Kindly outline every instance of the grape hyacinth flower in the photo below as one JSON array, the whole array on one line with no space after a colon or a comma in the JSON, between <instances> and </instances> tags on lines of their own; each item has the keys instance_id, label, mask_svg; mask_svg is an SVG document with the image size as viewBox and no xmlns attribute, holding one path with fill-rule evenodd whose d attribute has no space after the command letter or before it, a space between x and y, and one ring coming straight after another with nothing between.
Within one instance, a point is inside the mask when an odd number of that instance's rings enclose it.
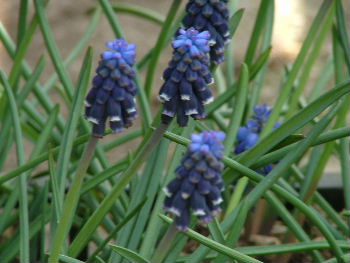
<instances>
[{"instance_id":1,"label":"grape hyacinth flower","mask_svg":"<svg viewBox=\"0 0 350 263\"><path fill-rule=\"evenodd\" d=\"M162 122L167 125L177 114L177 121L180 126L186 126L188 122L188 115L198 120L207 116L203 105L207 104L213 101L213 97L208 85L214 81L209 70L209 59L207 55L209 50L209 42L210 36L208 31L199 32L193 28L186 30L180 28L179 34L172 43L174 49L172 58L163 74L164 83L159 92L159 100L163 103Z\"/></svg>"},{"instance_id":2,"label":"grape hyacinth flower","mask_svg":"<svg viewBox=\"0 0 350 263\"><path fill-rule=\"evenodd\" d=\"M109 119L110 127L114 133L119 132L131 126L133 121L137 116L134 97L137 93L137 87L135 83L135 72L132 68L135 62L136 50L136 44L129 44L123 39L118 39L105 43L110 50L102 52L100 61L96 71L97 75L92 80L92 87L87 96L85 102L85 118L93 123L93 135L96 137L103 137L107 119Z\"/></svg>"},{"instance_id":3,"label":"grape hyacinth flower","mask_svg":"<svg viewBox=\"0 0 350 263\"><path fill-rule=\"evenodd\" d=\"M190 0L186 7L186 14L182 22L184 27L187 28L193 27L197 30L201 31L205 30L209 31L211 37L211 41L215 44L210 47L210 54L211 60L218 64L224 61L224 54L225 46L229 41L229 12L227 6L228 0Z\"/></svg>"},{"instance_id":4,"label":"grape hyacinth flower","mask_svg":"<svg viewBox=\"0 0 350 263\"><path fill-rule=\"evenodd\" d=\"M248 120L245 126L240 127L237 134L237 139L238 143L235 148L235 154L239 154L251 148L258 142L259 136L262 130L270 115L271 110L266 104L261 105L256 105L253 109L254 113L251 120ZM273 164L269 164L256 171L262 175L266 175L273 169ZM277 122L274 126L275 129L281 124Z\"/></svg>"},{"instance_id":5,"label":"grape hyacinth flower","mask_svg":"<svg viewBox=\"0 0 350 263\"><path fill-rule=\"evenodd\" d=\"M224 132L208 131L198 134L192 134L191 138L191 142L186 153L176 171L176 178L171 181L164 189L166 196L164 203L164 209L176 216L175 222L179 231L187 231L190 218L190 211L192 208L192 213L198 217L201 222L206 223L210 222L215 215L221 211L220 204L222 202L221 193L224 187L223 181L221 175L224 166L221 160L223 156L223 147L222 142L225 137Z\"/></svg>"}]
</instances>

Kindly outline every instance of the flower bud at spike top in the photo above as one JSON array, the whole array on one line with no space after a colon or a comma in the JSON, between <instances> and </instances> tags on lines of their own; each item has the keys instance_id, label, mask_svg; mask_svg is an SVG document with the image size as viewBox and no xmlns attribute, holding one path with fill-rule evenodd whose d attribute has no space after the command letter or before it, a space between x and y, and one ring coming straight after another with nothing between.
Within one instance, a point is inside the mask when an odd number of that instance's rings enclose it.
<instances>
[{"instance_id":1,"label":"flower bud at spike top","mask_svg":"<svg viewBox=\"0 0 350 263\"><path fill-rule=\"evenodd\" d=\"M110 127L114 133L120 132L125 128L132 126L132 122L137 116L135 102L134 98L138 91L135 82L135 72L132 68L135 62L136 50L136 44L129 44L123 39L117 39L106 43L106 45L110 50L104 51L101 55L101 59L96 70L96 74L92 81L92 87L87 96L85 102L85 115L86 119L93 123L93 135L97 137L103 137L106 126L106 122L109 121Z\"/></svg>"},{"instance_id":2,"label":"flower bud at spike top","mask_svg":"<svg viewBox=\"0 0 350 263\"><path fill-rule=\"evenodd\" d=\"M251 119L247 121L245 126L240 127L237 134L237 144L235 148L235 154L239 154L251 148L258 142L261 131L262 132L263 128L269 117L271 112L271 107L270 109L266 103L262 105L255 105L253 109L254 113ZM273 164L269 164L256 171L262 175L266 175L273 169ZM280 124L279 122L276 122L273 128L277 128Z\"/></svg>"},{"instance_id":3,"label":"flower bud at spike top","mask_svg":"<svg viewBox=\"0 0 350 263\"><path fill-rule=\"evenodd\" d=\"M188 28L192 27L200 31L206 30L210 32L211 38L210 40L214 43L210 48L210 56L211 60L217 64L219 64L224 61L224 56L225 46L229 41L229 13L227 5L228 0L190 0L186 7L186 14L183 19L182 23L185 28Z\"/></svg>"},{"instance_id":4,"label":"flower bud at spike top","mask_svg":"<svg viewBox=\"0 0 350 263\"><path fill-rule=\"evenodd\" d=\"M192 134L191 138L191 142L179 166L175 171L177 176L163 189L166 195L164 203L164 209L176 216L175 222L179 231L187 231L191 212L198 217L201 222L206 223L210 222L217 213L221 211L220 204L222 201L221 192L224 188L224 184L221 175L224 166L222 162L223 154L223 147L222 142L226 136L223 132L209 131L205 131L199 134Z\"/></svg>"},{"instance_id":5,"label":"flower bud at spike top","mask_svg":"<svg viewBox=\"0 0 350 263\"><path fill-rule=\"evenodd\" d=\"M189 115L195 119L203 119L206 115L204 105L213 101L213 97L208 85L214 81L209 70L209 59L207 55L209 50L209 43L210 35L208 31L199 32L191 27L189 30L180 29L179 34L172 43L174 49L172 58L163 74L164 83L159 92L159 100L163 103L162 122L168 124L177 114L177 121L180 126L187 126Z\"/></svg>"}]
</instances>

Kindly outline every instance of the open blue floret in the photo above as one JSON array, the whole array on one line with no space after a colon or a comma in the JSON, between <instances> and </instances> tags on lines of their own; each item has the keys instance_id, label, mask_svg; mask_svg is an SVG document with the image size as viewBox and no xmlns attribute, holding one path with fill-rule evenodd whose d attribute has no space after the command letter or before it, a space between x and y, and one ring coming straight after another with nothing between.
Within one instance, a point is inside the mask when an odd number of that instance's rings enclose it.
<instances>
[{"instance_id":1,"label":"open blue floret","mask_svg":"<svg viewBox=\"0 0 350 263\"><path fill-rule=\"evenodd\" d=\"M207 31L200 32L192 28L187 30L180 29L179 34L173 42L172 45L174 49L172 58L163 74L164 83L159 92L159 99L163 103L162 122L169 123L177 114L177 121L180 126L186 126L188 122L188 117L190 116L196 119L203 119L206 115L204 105L213 101L213 97L208 85L214 81L209 70L209 60L207 54L209 50L209 42L210 36Z\"/></svg>"},{"instance_id":2,"label":"open blue floret","mask_svg":"<svg viewBox=\"0 0 350 263\"><path fill-rule=\"evenodd\" d=\"M132 68L135 62L136 50L135 44L129 44L123 39L118 39L105 43L110 50L104 51L101 55L101 59L96 70L96 75L92 81L92 87L87 96L85 102L85 118L93 123L93 135L97 137L103 137L106 125L107 119L109 119L110 126L113 132L119 132L131 126L133 121L137 116L134 96L137 94L137 87L135 83L135 72Z\"/></svg>"},{"instance_id":3,"label":"open blue floret","mask_svg":"<svg viewBox=\"0 0 350 263\"><path fill-rule=\"evenodd\" d=\"M182 159L181 163L176 170L176 178L171 181L164 189L166 196L164 203L164 209L176 216L175 222L179 231L187 231L190 218L190 211L199 218L201 222L206 223L210 222L215 215L221 211L220 204L222 201L221 192L224 188L224 184L221 175L224 166L221 160L223 156L223 147L222 142L225 137L224 132L208 131L198 134L192 134L191 138L191 142L186 153Z\"/></svg>"},{"instance_id":4,"label":"open blue floret","mask_svg":"<svg viewBox=\"0 0 350 263\"><path fill-rule=\"evenodd\" d=\"M186 14L182 22L184 27L188 28L192 27L200 31L207 30L211 36L211 40L214 44L210 47L210 56L211 60L218 64L224 61L224 54L225 46L229 40L229 12L227 6L227 0L190 0L186 7Z\"/></svg>"},{"instance_id":5,"label":"open blue floret","mask_svg":"<svg viewBox=\"0 0 350 263\"><path fill-rule=\"evenodd\" d=\"M256 105L253 109L254 113L251 119L247 121L245 126L240 127L237 134L237 144L235 148L235 154L239 154L251 148L258 142L260 134L263 129L265 124L270 116L271 110L266 103L262 105ZM273 164L269 164L256 171L263 175L267 175L273 168ZM274 124L274 128L276 128L281 124L278 122Z\"/></svg>"}]
</instances>

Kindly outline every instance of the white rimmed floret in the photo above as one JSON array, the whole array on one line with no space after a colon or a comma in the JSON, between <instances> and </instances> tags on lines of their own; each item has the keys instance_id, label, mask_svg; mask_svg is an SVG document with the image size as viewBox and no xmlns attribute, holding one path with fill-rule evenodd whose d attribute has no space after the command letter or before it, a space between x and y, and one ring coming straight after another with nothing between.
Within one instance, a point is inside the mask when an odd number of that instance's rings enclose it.
<instances>
[{"instance_id":1,"label":"white rimmed floret","mask_svg":"<svg viewBox=\"0 0 350 263\"><path fill-rule=\"evenodd\" d=\"M170 101L171 97L169 96L165 93L161 93L158 97L158 99L162 102L166 101Z\"/></svg>"},{"instance_id":2,"label":"white rimmed floret","mask_svg":"<svg viewBox=\"0 0 350 263\"><path fill-rule=\"evenodd\" d=\"M190 194L186 192L181 192L181 197L184 199L188 199L190 196Z\"/></svg>"},{"instance_id":3,"label":"white rimmed floret","mask_svg":"<svg viewBox=\"0 0 350 263\"><path fill-rule=\"evenodd\" d=\"M198 113L197 109L189 109L185 111L185 115L189 115L198 114Z\"/></svg>"},{"instance_id":4,"label":"white rimmed floret","mask_svg":"<svg viewBox=\"0 0 350 263\"><path fill-rule=\"evenodd\" d=\"M91 117L87 117L87 120L93 123L98 124L99 124L99 123L98 119Z\"/></svg>"},{"instance_id":5,"label":"white rimmed floret","mask_svg":"<svg viewBox=\"0 0 350 263\"><path fill-rule=\"evenodd\" d=\"M164 193L167 197L172 197L173 193L170 192L167 187L165 187L162 189Z\"/></svg>"},{"instance_id":6,"label":"white rimmed floret","mask_svg":"<svg viewBox=\"0 0 350 263\"><path fill-rule=\"evenodd\" d=\"M204 216L205 215L205 211L202 209L195 209L197 210L193 210L193 214L197 216Z\"/></svg>"},{"instance_id":7,"label":"white rimmed floret","mask_svg":"<svg viewBox=\"0 0 350 263\"><path fill-rule=\"evenodd\" d=\"M110 116L110 121L115 122L121 121L121 118L118 116L112 116L111 118Z\"/></svg>"},{"instance_id":8,"label":"white rimmed floret","mask_svg":"<svg viewBox=\"0 0 350 263\"><path fill-rule=\"evenodd\" d=\"M217 199L212 201L212 202L214 205L218 205L223 202L223 199L221 197L217 198Z\"/></svg>"},{"instance_id":9,"label":"white rimmed floret","mask_svg":"<svg viewBox=\"0 0 350 263\"><path fill-rule=\"evenodd\" d=\"M188 101L190 100L190 95L181 95L181 100Z\"/></svg>"},{"instance_id":10,"label":"white rimmed floret","mask_svg":"<svg viewBox=\"0 0 350 263\"><path fill-rule=\"evenodd\" d=\"M131 107L133 108L130 108L126 110L128 112L126 113L131 113L136 112L136 108L135 107Z\"/></svg>"},{"instance_id":11,"label":"white rimmed floret","mask_svg":"<svg viewBox=\"0 0 350 263\"><path fill-rule=\"evenodd\" d=\"M175 113L170 111L164 110L163 110L162 114L165 115L169 116L170 117L174 117Z\"/></svg>"},{"instance_id":12,"label":"white rimmed floret","mask_svg":"<svg viewBox=\"0 0 350 263\"><path fill-rule=\"evenodd\" d=\"M203 105L210 104L212 101L213 103L214 97L210 96L212 97L210 97L202 102Z\"/></svg>"}]
</instances>

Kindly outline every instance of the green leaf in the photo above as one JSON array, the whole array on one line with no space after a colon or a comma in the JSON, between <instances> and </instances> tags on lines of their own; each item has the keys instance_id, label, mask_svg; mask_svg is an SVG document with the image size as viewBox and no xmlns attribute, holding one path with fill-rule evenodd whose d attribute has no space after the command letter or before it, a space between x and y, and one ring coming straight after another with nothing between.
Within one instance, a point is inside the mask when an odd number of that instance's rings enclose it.
<instances>
[{"instance_id":1,"label":"green leaf","mask_svg":"<svg viewBox=\"0 0 350 263\"><path fill-rule=\"evenodd\" d=\"M125 258L131 261L132 262L149 263L150 263L150 261L144 258L135 252L131 250L125 248L110 244L109 246L116 252Z\"/></svg>"},{"instance_id":2,"label":"green leaf","mask_svg":"<svg viewBox=\"0 0 350 263\"><path fill-rule=\"evenodd\" d=\"M196 240L202 244L218 252L228 256L233 259L242 262L252 263L256 263L261 262L261 261L245 255L235 250L225 246L202 235L190 229L186 232L180 232L190 237L191 238ZM164 221L169 224L173 224L173 220L168 217L164 215L160 214L160 218Z\"/></svg>"},{"instance_id":3,"label":"green leaf","mask_svg":"<svg viewBox=\"0 0 350 263\"><path fill-rule=\"evenodd\" d=\"M65 185L65 179L68 169L69 158L71 153L76 126L80 115L84 96L85 96L85 92L88 85L92 61L92 50L90 47L86 53L82 66L78 82L78 87L74 95L71 115L68 122L64 135L62 151L60 153L57 166L56 175L61 178L60 191L60 199L63 201ZM81 160L81 165L78 170L75 179L72 184L70 189L67 194L62 210L62 214L58 215L59 221L57 229L55 233L54 240L51 249L49 260L51 262L58 262L58 257L71 225L73 217L79 197L83 178L86 170L89 165L93 151L97 142L97 138L92 138L87 145ZM65 165L64 169L59 165Z\"/></svg>"},{"instance_id":4,"label":"green leaf","mask_svg":"<svg viewBox=\"0 0 350 263\"><path fill-rule=\"evenodd\" d=\"M119 2L121 3L112 4L113 9L117 12L125 13L134 15L140 18L154 22L160 25L163 25L165 21L165 17L161 14L153 10L146 7L132 4L128 3L123 3Z\"/></svg>"},{"instance_id":5,"label":"green leaf","mask_svg":"<svg viewBox=\"0 0 350 263\"><path fill-rule=\"evenodd\" d=\"M27 174L24 173L20 175L18 182L20 191L19 191L20 227L20 263L26 263L30 261L29 240L29 226L28 209ZM25 161L25 154L21 129L18 110L14 95L12 91L9 83L4 73L0 70L0 80L4 87L8 98L11 115L14 129L16 145L16 150L18 165L22 165Z\"/></svg>"}]
</instances>

